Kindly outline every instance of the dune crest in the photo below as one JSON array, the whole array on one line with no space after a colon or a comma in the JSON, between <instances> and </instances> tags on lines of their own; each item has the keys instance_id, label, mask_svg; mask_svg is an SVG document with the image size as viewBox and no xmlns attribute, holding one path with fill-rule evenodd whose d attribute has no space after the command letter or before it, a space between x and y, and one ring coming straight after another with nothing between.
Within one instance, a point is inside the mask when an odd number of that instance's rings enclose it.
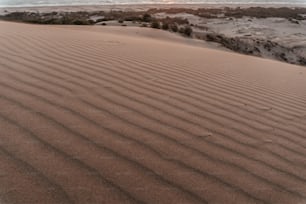
<instances>
[{"instance_id":1,"label":"dune crest","mask_svg":"<svg viewBox=\"0 0 306 204\"><path fill-rule=\"evenodd\" d=\"M164 33L154 39L141 34L135 36L131 33L143 30L114 30L110 27L43 26L4 22L0 22L0 184L0 201L6 203L301 203L306 202L306 91L305 68L269 60L192 46L179 39L163 41Z\"/></svg>"}]
</instances>

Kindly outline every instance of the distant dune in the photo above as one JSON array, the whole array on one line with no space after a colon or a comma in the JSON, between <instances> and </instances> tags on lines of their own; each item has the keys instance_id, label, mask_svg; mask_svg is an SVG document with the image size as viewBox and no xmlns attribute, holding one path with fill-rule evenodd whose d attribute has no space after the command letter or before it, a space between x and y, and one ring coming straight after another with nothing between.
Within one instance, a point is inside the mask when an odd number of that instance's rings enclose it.
<instances>
[{"instance_id":1,"label":"distant dune","mask_svg":"<svg viewBox=\"0 0 306 204\"><path fill-rule=\"evenodd\" d=\"M30 25L0 21L0 203L177 203L286 203L295 204L306 203L306 68L274 61L193 46L183 38L175 37L170 41L171 33L141 28L127 28Z\"/></svg>"}]
</instances>

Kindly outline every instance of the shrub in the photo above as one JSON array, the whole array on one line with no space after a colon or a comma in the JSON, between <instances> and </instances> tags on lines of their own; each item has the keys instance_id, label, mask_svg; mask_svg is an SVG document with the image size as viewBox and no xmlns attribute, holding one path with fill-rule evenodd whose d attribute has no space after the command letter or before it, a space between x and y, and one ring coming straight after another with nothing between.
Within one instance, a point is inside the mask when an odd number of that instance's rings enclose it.
<instances>
[{"instance_id":1,"label":"shrub","mask_svg":"<svg viewBox=\"0 0 306 204\"><path fill-rule=\"evenodd\" d=\"M156 29L160 29L160 23L158 21L154 21L151 23L151 27Z\"/></svg>"},{"instance_id":2,"label":"shrub","mask_svg":"<svg viewBox=\"0 0 306 204\"><path fill-rule=\"evenodd\" d=\"M178 32L178 26L176 24L172 24L174 25L171 25L171 30L174 32Z\"/></svg>"},{"instance_id":3,"label":"shrub","mask_svg":"<svg viewBox=\"0 0 306 204\"><path fill-rule=\"evenodd\" d=\"M147 13L146 12L143 16L143 19L141 19L145 22L150 22L152 19L151 15Z\"/></svg>"},{"instance_id":4,"label":"shrub","mask_svg":"<svg viewBox=\"0 0 306 204\"><path fill-rule=\"evenodd\" d=\"M41 23L46 24L61 24L61 21L59 19L55 19L51 18L53 19L48 19L41 22ZM35 22L38 23L40 22ZM33 23L35 23L34 21Z\"/></svg>"},{"instance_id":5,"label":"shrub","mask_svg":"<svg viewBox=\"0 0 306 204\"><path fill-rule=\"evenodd\" d=\"M76 20L72 22L74 25L89 25L90 23L86 20Z\"/></svg>"},{"instance_id":6,"label":"shrub","mask_svg":"<svg viewBox=\"0 0 306 204\"><path fill-rule=\"evenodd\" d=\"M122 20L118 20L118 23L123 23L125 21Z\"/></svg>"},{"instance_id":7,"label":"shrub","mask_svg":"<svg viewBox=\"0 0 306 204\"><path fill-rule=\"evenodd\" d=\"M92 25L93 24L95 24L95 21L90 19L89 21L88 19L88 23Z\"/></svg>"},{"instance_id":8,"label":"shrub","mask_svg":"<svg viewBox=\"0 0 306 204\"><path fill-rule=\"evenodd\" d=\"M137 16L127 16L129 17L125 17L124 20L125 21L140 21L143 19L141 17Z\"/></svg>"},{"instance_id":9,"label":"shrub","mask_svg":"<svg viewBox=\"0 0 306 204\"><path fill-rule=\"evenodd\" d=\"M191 27L190 26L186 26L184 29L184 34L187 36L191 36L191 35L193 31Z\"/></svg>"},{"instance_id":10,"label":"shrub","mask_svg":"<svg viewBox=\"0 0 306 204\"><path fill-rule=\"evenodd\" d=\"M162 23L167 23L168 25L172 24L183 25L189 24L189 21L187 19L177 18L179 17L171 18L167 16L168 17L160 19L158 20Z\"/></svg>"},{"instance_id":11,"label":"shrub","mask_svg":"<svg viewBox=\"0 0 306 204\"><path fill-rule=\"evenodd\" d=\"M183 27L180 27L178 32L182 34L184 34L185 30Z\"/></svg>"},{"instance_id":12,"label":"shrub","mask_svg":"<svg viewBox=\"0 0 306 204\"><path fill-rule=\"evenodd\" d=\"M162 28L164 30L168 30L169 29L169 25L167 23L163 23Z\"/></svg>"},{"instance_id":13,"label":"shrub","mask_svg":"<svg viewBox=\"0 0 306 204\"><path fill-rule=\"evenodd\" d=\"M101 19L97 19L96 22L97 23L105 21L103 18L99 18Z\"/></svg>"}]
</instances>

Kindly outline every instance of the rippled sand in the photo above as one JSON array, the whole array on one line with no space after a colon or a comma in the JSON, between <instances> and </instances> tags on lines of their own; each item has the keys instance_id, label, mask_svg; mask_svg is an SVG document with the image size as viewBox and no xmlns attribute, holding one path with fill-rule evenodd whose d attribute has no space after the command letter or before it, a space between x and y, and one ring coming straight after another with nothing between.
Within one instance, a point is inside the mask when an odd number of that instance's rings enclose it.
<instances>
[{"instance_id":1,"label":"rippled sand","mask_svg":"<svg viewBox=\"0 0 306 204\"><path fill-rule=\"evenodd\" d=\"M306 73L305 68L268 60L191 46L181 40L165 41L162 33L153 39L142 35L132 35L129 29L119 31L103 27L45 26L0 22L0 203L213 203L306 203ZM143 32L140 27L136 32Z\"/></svg>"}]
</instances>

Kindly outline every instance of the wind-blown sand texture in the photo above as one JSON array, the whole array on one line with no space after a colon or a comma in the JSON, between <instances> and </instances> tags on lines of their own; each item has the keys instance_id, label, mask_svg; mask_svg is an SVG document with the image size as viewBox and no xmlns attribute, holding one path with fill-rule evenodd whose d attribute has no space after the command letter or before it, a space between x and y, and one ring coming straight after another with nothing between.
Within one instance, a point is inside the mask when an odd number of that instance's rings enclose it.
<instances>
[{"instance_id":1,"label":"wind-blown sand texture","mask_svg":"<svg viewBox=\"0 0 306 204\"><path fill-rule=\"evenodd\" d=\"M112 32L112 28L97 27L47 26L0 22L0 203L233 203L306 203L306 73L305 68L273 61L192 46L181 42L125 34L124 30Z\"/></svg>"}]
</instances>

